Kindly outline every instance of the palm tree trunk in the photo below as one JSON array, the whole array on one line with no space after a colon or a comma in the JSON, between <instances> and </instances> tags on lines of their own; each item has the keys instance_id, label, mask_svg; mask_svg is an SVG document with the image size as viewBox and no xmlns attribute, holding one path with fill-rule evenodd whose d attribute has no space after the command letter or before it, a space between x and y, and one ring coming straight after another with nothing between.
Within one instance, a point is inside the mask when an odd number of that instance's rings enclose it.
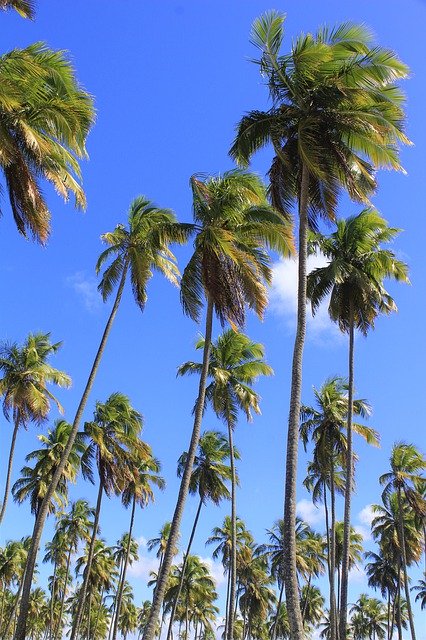
<instances>
[{"instance_id":1,"label":"palm tree trunk","mask_svg":"<svg viewBox=\"0 0 426 640\"><path fill-rule=\"evenodd\" d=\"M401 580L400 578L401 568L399 563L398 569L398 573L397 594L397 609L396 614L397 624L398 636L398 640L403 640L402 626L401 605Z\"/></svg>"},{"instance_id":2,"label":"palm tree trunk","mask_svg":"<svg viewBox=\"0 0 426 640\"><path fill-rule=\"evenodd\" d=\"M64 589L61 601L61 607L59 617L54 636L54 640L58 640L59 634L61 628L64 609L65 603L66 594L68 583L70 566L72 551L72 547L70 544L70 548L68 552L66 570L65 578Z\"/></svg>"},{"instance_id":3,"label":"palm tree trunk","mask_svg":"<svg viewBox=\"0 0 426 640\"><path fill-rule=\"evenodd\" d=\"M22 596L23 586L24 582L22 578L17 594L16 595L16 600L10 615L9 620L4 631L3 638L7 638L8 637L8 633L12 622L12 620L15 625L16 619L16 615L18 610L19 602Z\"/></svg>"},{"instance_id":4,"label":"palm tree trunk","mask_svg":"<svg viewBox=\"0 0 426 640\"><path fill-rule=\"evenodd\" d=\"M194 522L189 540L186 551L184 556L180 579L178 589L171 613L169 623L167 636L167 640L171 640L172 636L172 628L174 621L176 610L182 590L188 558L192 544L198 522L203 502L201 497L199 503L197 510Z\"/></svg>"},{"instance_id":5,"label":"palm tree trunk","mask_svg":"<svg viewBox=\"0 0 426 640\"><path fill-rule=\"evenodd\" d=\"M93 638L96 638L96 634L99 622L101 609L103 603L104 593L105 589L103 588L101 592L99 605L97 615L93 632Z\"/></svg>"},{"instance_id":6,"label":"palm tree trunk","mask_svg":"<svg viewBox=\"0 0 426 640\"><path fill-rule=\"evenodd\" d=\"M276 640L279 616L282 600L284 589L284 581L282 581L281 587L280 589L279 596L276 613L272 631L271 640Z\"/></svg>"},{"instance_id":7,"label":"palm tree trunk","mask_svg":"<svg viewBox=\"0 0 426 640\"><path fill-rule=\"evenodd\" d=\"M344 525L341 576L339 636L342 640L346 639L347 617L348 579L349 569L351 502L353 487L353 461L352 438L353 403L354 381L354 313L353 304L351 301L349 312L349 365L348 390L347 442L346 473L345 495L344 510Z\"/></svg>"},{"instance_id":8,"label":"palm tree trunk","mask_svg":"<svg viewBox=\"0 0 426 640\"><path fill-rule=\"evenodd\" d=\"M121 579L118 590L115 609L115 617L112 636L112 640L115 640L118 630L118 625L123 593L125 582L127 568L129 559L133 528L136 504L136 497L134 493L133 498L131 516L126 550L126 554L124 559Z\"/></svg>"},{"instance_id":9,"label":"palm tree trunk","mask_svg":"<svg viewBox=\"0 0 426 640\"><path fill-rule=\"evenodd\" d=\"M387 596L387 640L390 640L390 621L391 607L390 592L388 589Z\"/></svg>"},{"instance_id":10,"label":"palm tree trunk","mask_svg":"<svg viewBox=\"0 0 426 640\"><path fill-rule=\"evenodd\" d=\"M284 519L284 543L286 550L283 563L286 599L289 623L292 640L302 640L304 636L299 597L296 564L296 539L295 535L296 513L296 487L299 433L303 357L303 353L306 331L306 294L307 272L307 242L308 220L307 216L309 183L309 173L307 167L303 163L299 203L299 248L298 273L297 327L293 355L289 420L287 442L285 490Z\"/></svg>"},{"instance_id":11,"label":"palm tree trunk","mask_svg":"<svg viewBox=\"0 0 426 640\"><path fill-rule=\"evenodd\" d=\"M106 345L113 323L119 307L123 292L129 264L127 259L123 266L123 271L114 303L103 334L82 396L76 412L68 442L65 448L42 503L34 528L32 536L32 542L29 552L27 562L19 616L14 640L25 640L26 623L28 614L30 590L40 542L48 512L49 504L61 476L64 470L74 443L80 424Z\"/></svg>"},{"instance_id":12,"label":"palm tree trunk","mask_svg":"<svg viewBox=\"0 0 426 640\"><path fill-rule=\"evenodd\" d=\"M0 525L4 517L9 495L10 486L12 470L14 454L16 442L17 435L19 427L19 419L16 415L14 422L14 426L10 448L9 452L9 456L7 472L6 479L5 490L0 515Z\"/></svg>"},{"instance_id":13,"label":"palm tree trunk","mask_svg":"<svg viewBox=\"0 0 426 640\"><path fill-rule=\"evenodd\" d=\"M229 606L230 586L231 574L230 565L228 568L227 582L226 601L225 615L224 628L224 632L223 636L225 640L226 640L227 636L227 627L229 616Z\"/></svg>"},{"instance_id":14,"label":"palm tree trunk","mask_svg":"<svg viewBox=\"0 0 426 640\"><path fill-rule=\"evenodd\" d=\"M311 585L312 575L313 574L309 574L309 577L307 583L307 588L306 592L307 596L305 599L302 611L301 613L302 617L302 622L304 623L305 621L306 611L308 603L308 599L309 589Z\"/></svg>"},{"instance_id":15,"label":"palm tree trunk","mask_svg":"<svg viewBox=\"0 0 426 640\"><path fill-rule=\"evenodd\" d=\"M49 632L49 638L53 638L54 633L53 626L54 607L54 603L56 588L57 563L57 560L55 559L53 576L52 585L52 589L50 605Z\"/></svg>"},{"instance_id":16,"label":"palm tree trunk","mask_svg":"<svg viewBox=\"0 0 426 640\"><path fill-rule=\"evenodd\" d=\"M76 613L72 627L70 638L70 640L75 640L78 633L82 617L83 610L86 600L91 568L94 554L94 549L98 528L100 513L103 491L103 484L100 480L99 487L96 508L93 530L89 547L88 557L86 566L84 579L78 604Z\"/></svg>"},{"instance_id":17,"label":"palm tree trunk","mask_svg":"<svg viewBox=\"0 0 426 640\"><path fill-rule=\"evenodd\" d=\"M153 640L155 633L155 627L161 608L173 559L173 551L177 544L181 521L188 492L193 465L199 441L205 400L205 393L208 370L212 331L213 309L213 302L209 296L207 302L205 339L204 343L202 371L200 377L199 388L192 434L185 467L181 482L177 501L171 525L170 532L165 550L162 568L159 574L147 625L144 631L143 640ZM24 640L24 638L18 638L15 640Z\"/></svg>"},{"instance_id":18,"label":"palm tree trunk","mask_svg":"<svg viewBox=\"0 0 426 640\"><path fill-rule=\"evenodd\" d=\"M330 636L331 640L335 640L338 636L337 631L336 602L335 591L335 556L336 552L335 529L335 491L334 468L334 457L332 454L330 462L330 486L331 508L331 523L330 546Z\"/></svg>"},{"instance_id":19,"label":"palm tree trunk","mask_svg":"<svg viewBox=\"0 0 426 640\"><path fill-rule=\"evenodd\" d=\"M87 636L88 640L90 640L91 618L92 595L92 590L91 589L89 593L88 604L88 608L87 619L88 617L87 624Z\"/></svg>"},{"instance_id":20,"label":"palm tree trunk","mask_svg":"<svg viewBox=\"0 0 426 640\"><path fill-rule=\"evenodd\" d=\"M411 604L410 591L408 583L407 562L404 527L403 520L401 493L401 488L398 484L397 494L398 502L398 525L400 542L404 585L405 596L407 604L407 610L409 621L411 636L412 640L416 640L416 636L413 616Z\"/></svg>"},{"instance_id":21,"label":"palm tree trunk","mask_svg":"<svg viewBox=\"0 0 426 640\"><path fill-rule=\"evenodd\" d=\"M236 525L236 475L233 436L233 427L228 416L227 422L230 456L231 478L231 542L230 575L230 587L229 606L227 624L227 640L233 640L234 636L234 609L236 586L236 546L237 542Z\"/></svg>"}]
</instances>

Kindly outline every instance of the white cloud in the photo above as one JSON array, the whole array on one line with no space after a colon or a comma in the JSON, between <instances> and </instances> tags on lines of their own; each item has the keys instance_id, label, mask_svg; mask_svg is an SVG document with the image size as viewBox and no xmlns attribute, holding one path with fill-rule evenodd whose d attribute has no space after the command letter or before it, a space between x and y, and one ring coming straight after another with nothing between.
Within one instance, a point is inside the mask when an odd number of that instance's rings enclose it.
<instances>
[{"instance_id":1,"label":"white cloud","mask_svg":"<svg viewBox=\"0 0 426 640\"><path fill-rule=\"evenodd\" d=\"M298 268L297 259L281 259L273 265L273 279L271 293L271 304L270 308L272 312L284 318L288 327L294 329L296 324L297 306ZM329 297L319 307L316 313L313 317L309 303L307 309L307 336L315 339L327 337L335 339L341 337L341 333L336 325L329 320L328 309ZM321 254L308 256L308 273L317 268L327 265L329 261Z\"/></svg>"},{"instance_id":2,"label":"white cloud","mask_svg":"<svg viewBox=\"0 0 426 640\"><path fill-rule=\"evenodd\" d=\"M354 528L356 532L362 536L363 541L366 541L371 540L371 536L370 529L362 525L356 525Z\"/></svg>"},{"instance_id":3,"label":"white cloud","mask_svg":"<svg viewBox=\"0 0 426 640\"><path fill-rule=\"evenodd\" d=\"M85 272L82 271L66 278L66 284L75 291L82 301L86 309L91 312L95 311L101 305L101 297L97 289L97 283L95 277L86 277Z\"/></svg>"},{"instance_id":4,"label":"white cloud","mask_svg":"<svg viewBox=\"0 0 426 640\"><path fill-rule=\"evenodd\" d=\"M305 499L299 500L296 505L296 511L297 515L310 525L312 525L321 522L324 518L324 509L317 507L312 501Z\"/></svg>"},{"instance_id":5,"label":"white cloud","mask_svg":"<svg viewBox=\"0 0 426 640\"><path fill-rule=\"evenodd\" d=\"M367 504L358 514L358 518L362 524L366 525L370 527L373 519L374 519L376 515L373 511L372 506L371 504Z\"/></svg>"},{"instance_id":6,"label":"white cloud","mask_svg":"<svg viewBox=\"0 0 426 640\"><path fill-rule=\"evenodd\" d=\"M348 580L351 583L355 583L359 584L364 582L366 578L366 574L363 568L356 565L355 567L354 567L349 571Z\"/></svg>"},{"instance_id":7,"label":"white cloud","mask_svg":"<svg viewBox=\"0 0 426 640\"><path fill-rule=\"evenodd\" d=\"M144 578L146 580L151 580L150 572L157 572L159 563L158 558L141 555L138 560L128 567L128 572L129 576Z\"/></svg>"}]
</instances>

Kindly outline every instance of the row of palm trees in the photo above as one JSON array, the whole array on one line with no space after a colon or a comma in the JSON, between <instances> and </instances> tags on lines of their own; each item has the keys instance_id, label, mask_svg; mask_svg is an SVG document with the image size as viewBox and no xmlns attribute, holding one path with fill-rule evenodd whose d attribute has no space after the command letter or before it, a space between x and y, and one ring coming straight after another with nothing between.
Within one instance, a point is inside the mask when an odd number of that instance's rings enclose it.
<instances>
[{"instance_id":1,"label":"row of palm trees","mask_svg":"<svg viewBox=\"0 0 426 640\"><path fill-rule=\"evenodd\" d=\"M401 170L397 145L410 143L403 132L403 95L396 83L407 76L408 68L391 52L375 45L367 29L349 23L298 38L287 56L281 53L284 17L272 11L254 22L251 41L260 51L259 67L270 92L272 106L267 112L251 111L240 121L230 155L242 166L247 166L254 152L271 142L275 155L269 172L270 188L249 172L235 169L219 177L192 176L194 223L178 223L170 210L159 209L142 196L131 204L128 227L121 224L102 238L108 246L97 262L97 273L106 265L99 287L105 301L116 291L113 305L72 424L61 424L65 437L56 463L50 465L50 480L32 506L36 519L22 584L16 640L25 639L33 576L46 517L72 474L72 461L79 443L80 427L96 374L129 276L137 305L143 310L146 300L146 285L155 269L180 286L183 311L198 322L205 306L205 331L202 364L192 363L181 371L200 373L191 440L181 466L181 484L143 638L153 638L171 574L173 559L200 439L204 407L208 400L228 428L228 443L231 459L231 494L235 499L236 471L232 437L239 409L258 411L258 400L249 387L256 375L269 373L260 345L252 355L257 367L240 380L213 356L213 315L236 330L244 325L247 305L261 318L267 304L267 286L272 279L270 249L285 257L294 253L291 218L292 206L298 209L298 310L290 399L283 534L286 552L282 563L291 638L302 640L304 629L297 570L296 487L303 349L306 330L306 301L309 296L314 313L323 297L330 294L329 315L349 337L345 448L332 450L327 463L314 458L311 474L331 474L321 484L331 492L331 525L329 534L330 640L346 637L352 494L355 456L352 447L353 415L358 411L354 395L354 330L367 333L379 313L393 311L396 305L383 286L384 277L408 282L407 267L380 245L393 239L397 233L371 208L346 221L338 221L336 231L327 238L318 233L318 219L322 216L335 222L339 191L344 188L352 199L367 205L376 188L376 168L385 167ZM79 206L85 205L77 159L85 154L84 142L94 117L91 97L77 85L72 68L62 55L39 44L1 56L0 72L5 88L0 98L2 166L18 230L45 243L49 230L49 214L39 189L38 176L48 178L65 198L72 190ZM14 445L20 425L46 421L51 397L46 383L70 384L66 375L48 367L47 358L59 345L51 345L48 336L31 336L22 350L16 345L4 345L0 366L3 376L0 389L6 414L13 418L14 430L1 519L4 515L11 478ZM137 467L153 459L147 446L129 436L141 418L129 413L122 427L121 440L109 448L101 442L112 416L102 416L109 402L126 402L125 396L114 394L105 405L97 405L94 423L86 423L85 432L97 444L81 458L82 471L91 479L91 461L95 455L100 477L97 509L98 519L103 494L120 491L138 479ZM345 491L343 551L340 589L334 594L335 534L334 494L340 487ZM233 499L231 519L232 532L226 634L228 640L235 636L236 568L236 507ZM96 521L89 548L86 572L71 634L73 640L79 631L97 537ZM193 236L195 248L180 281L176 261L168 245L185 242ZM307 277L307 248L322 251L330 264ZM42 467L37 460L33 471L29 466L14 494L23 496ZM123 448L135 462L116 479L108 479L108 471L121 463ZM24 0L2 3L32 17L33 4ZM416 636L407 593L406 557L401 562L412 638ZM424 498L411 488L408 494L418 510ZM400 508L398 532L402 553L406 555ZM28 376L25 366L40 358L40 372L35 365ZM106 447L104 460L96 447ZM403 489L396 487L400 505ZM28 348L32 338L37 348ZM43 358L41 342L47 350Z\"/></svg>"}]
</instances>

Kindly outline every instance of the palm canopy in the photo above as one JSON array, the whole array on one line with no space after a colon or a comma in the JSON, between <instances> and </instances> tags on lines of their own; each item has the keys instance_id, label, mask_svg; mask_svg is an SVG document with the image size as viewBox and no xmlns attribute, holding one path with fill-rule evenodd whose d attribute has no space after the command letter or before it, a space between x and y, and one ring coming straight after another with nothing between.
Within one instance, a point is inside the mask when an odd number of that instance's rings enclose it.
<instances>
[{"instance_id":1,"label":"palm canopy","mask_svg":"<svg viewBox=\"0 0 426 640\"><path fill-rule=\"evenodd\" d=\"M159 474L161 470L161 465L159 461L152 456L151 448L145 444L146 450L143 455L147 454L145 460L135 464L132 470L132 477L123 488L122 495L122 504L127 508L133 501L141 507L146 507L149 503L154 501L154 486L161 490L165 488L165 481Z\"/></svg>"},{"instance_id":2,"label":"palm canopy","mask_svg":"<svg viewBox=\"0 0 426 640\"><path fill-rule=\"evenodd\" d=\"M194 460L194 464L191 476L189 491L192 495L198 493L203 503L210 499L217 506L223 498L229 499L230 494L225 482L230 481L232 476L230 466L225 462L230 456L230 451L227 438L219 432L215 431L206 431L201 435L198 447L198 452ZM178 463L178 476L181 477L186 463L187 454L185 451L180 457ZM239 459L239 453L234 448L234 455Z\"/></svg>"},{"instance_id":3,"label":"palm canopy","mask_svg":"<svg viewBox=\"0 0 426 640\"><path fill-rule=\"evenodd\" d=\"M94 118L93 102L91 96L79 86L72 67L63 51L52 51L43 43L39 42L23 49L16 49L0 56L0 75L2 90L0 97L0 144L1 156L0 165L3 172L14 218L19 231L25 236L30 235L41 243L48 241L50 213L41 191L40 177L52 183L58 193L67 200L70 193L74 194L76 206L85 207L85 196L81 184L81 174L78 159L87 156L85 142ZM31 10L31 2L13 2L14 7L23 12Z\"/></svg>"},{"instance_id":4,"label":"palm canopy","mask_svg":"<svg viewBox=\"0 0 426 640\"><path fill-rule=\"evenodd\" d=\"M247 166L252 155L267 144L272 144L275 154L269 173L272 202L281 211L288 213L299 197L303 166L307 169L309 177L309 212L312 226L318 214L334 218L339 190L342 186L354 200L364 202L375 188L374 168L383 167L402 169L398 160L397 144L409 142L403 131L404 115L403 108L404 96L394 82L407 77L408 69L393 52L374 45L371 33L363 26L346 22L331 29L324 27L314 34L303 34L296 39L289 54L280 54L284 31L284 16L272 10L253 22L251 41L261 51L261 58L257 61L268 86L272 105L268 111L253 110L243 117L237 128L237 136L229 154L242 166Z\"/></svg>"},{"instance_id":5,"label":"palm canopy","mask_svg":"<svg viewBox=\"0 0 426 640\"><path fill-rule=\"evenodd\" d=\"M414 445L401 442L393 445L390 461L391 471L380 476L379 481L384 488L382 495L383 502L386 504L393 491L400 491L405 494L408 501L417 503L420 507L423 502L423 511L426 509L425 502L421 495L417 490L416 484L420 481L425 479L424 472L426 469L426 461L424 457L417 449Z\"/></svg>"},{"instance_id":6,"label":"palm canopy","mask_svg":"<svg viewBox=\"0 0 426 640\"><path fill-rule=\"evenodd\" d=\"M19 13L22 17L29 18L34 18L35 11L34 8L34 2L31 0L0 0L0 9L5 10L12 8Z\"/></svg>"},{"instance_id":7,"label":"palm canopy","mask_svg":"<svg viewBox=\"0 0 426 640\"><path fill-rule=\"evenodd\" d=\"M36 333L28 336L22 346L15 343L2 343L0 350L0 373L4 375L0 380L0 393L3 397L3 410L7 419L12 411L14 421L25 426L30 421L40 424L46 420L50 409L50 404L52 400L61 412L64 412L59 402L47 388L48 382L65 388L71 386L71 378L63 372L51 366L48 362L49 357L58 351L62 342L50 343L50 334Z\"/></svg>"},{"instance_id":8,"label":"palm canopy","mask_svg":"<svg viewBox=\"0 0 426 640\"><path fill-rule=\"evenodd\" d=\"M272 277L269 257L265 248L273 249L282 255L289 256L293 251L293 241L290 227L286 219L268 204L264 185L257 175L233 169L218 177L192 176L190 182L193 195L194 222L192 229L196 236L194 242L194 252L183 274L181 284L181 299L185 313L195 320L199 321L204 295L212 302L216 313L223 325L227 320L233 325L240 326L244 324L246 303L261 317L267 304L266 284L270 284Z\"/></svg>"},{"instance_id":9,"label":"palm canopy","mask_svg":"<svg viewBox=\"0 0 426 640\"><path fill-rule=\"evenodd\" d=\"M262 344L251 341L246 335L228 329L211 345L208 375L211 380L206 389L206 401L210 401L216 414L226 422L230 421L231 425L235 427L239 409L244 412L248 421L252 420L252 411L260 414L259 395L250 387L260 375L273 375L273 369L264 362L264 348ZM190 361L180 366L178 370L178 375L200 373L203 364ZM200 350L204 348L204 339L202 338L196 343L196 349Z\"/></svg>"},{"instance_id":10,"label":"palm canopy","mask_svg":"<svg viewBox=\"0 0 426 640\"><path fill-rule=\"evenodd\" d=\"M330 293L329 313L332 320L338 323L342 331L349 332L352 316L355 327L365 335L374 324L375 318L381 313L389 313L396 310L395 302L383 286L383 279L389 278L408 283L408 266L400 261L391 250L381 248L381 244L390 242L399 233L398 229L390 227L375 209L369 208L355 216L337 221L337 230L328 237L319 235L313 236L311 244L312 249L319 249L329 261L327 266L315 269L308 275L307 294L311 301L314 314L323 298Z\"/></svg>"},{"instance_id":11,"label":"palm canopy","mask_svg":"<svg viewBox=\"0 0 426 640\"><path fill-rule=\"evenodd\" d=\"M139 196L131 203L128 214L128 226L119 223L113 231L104 234L100 237L108 247L99 257L96 266L96 272L99 273L103 265L109 262L98 287L105 301L110 295L121 277L130 269L130 277L135 301L143 311L147 298L147 284L154 271L160 272L174 284L178 285L179 271L176 264L176 260L168 245L172 243L184 244L190 232L190 225L178 224L172 210L158 208L144 196Z\"/></svg>"}]
</instances>

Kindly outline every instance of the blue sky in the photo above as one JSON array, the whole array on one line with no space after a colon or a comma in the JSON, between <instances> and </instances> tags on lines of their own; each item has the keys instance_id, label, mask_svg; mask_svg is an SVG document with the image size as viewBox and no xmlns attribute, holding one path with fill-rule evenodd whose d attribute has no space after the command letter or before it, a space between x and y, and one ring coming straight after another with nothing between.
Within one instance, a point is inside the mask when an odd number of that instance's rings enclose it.
<instances>
[{"instance_id":1,"label":"blue sky","mask_svg":"<svg viewBox=\"0 0 426 640\"><path fill-rule=\"evenodd\" d=\"M80 81L95 98L97 121L87 143L91 161L82 164L88 205L85 215L62 203L48 184L44 190L53 214L52 237L46 249L24 240L14 229L8 204L3 195L0 241L1 296L0 337L21 342L30 331L52 331L52 339L65 341L54 363L72 375L73 389L58 394L71 421L110 307L97 297L94 265L102 247L99 236L124 220L131 200L140 193L175 212L180 220L191 220L191 196L187 181L193 172L218 173L233 167L227 154L238 118L247 110L267 107L267 93L255 66L248 61L256 54L248 40L252 19L272 7L287 13L284 49L299 32L348 20L365 23L373 29L380 44L395 49L413 72L406 84L408 133L415 146L401 150L407 174L379 173L380 189L374 203L391 224L405 229L393 247L410 266L412 287L388 285L398 304L399 314L378 320L375 332L356 341L356 383L358 396L368 398L374 408L370 422L382 435L381 449L371 449L358 441L357 493L354 498L354 525L367 526L368 505L381 499L377 476L386 471L392 443L402 439L425 448L424 421L419 399L424 396L424 300L421 294L426 273L423 255L425 162L424 95L426 69L422 50L426 3L412 0L401 3L381 0L343 3L336 0L274 3L258 0L221 0L80 2L46 0L38 3L35 23L27 22L11 14L2 15L2 51L41 40L53 48L68 50ZM127 289L85 416L90 418L95 400L105 400L114 390L126 393L145 417L144 436L161 462L168 487L153 506L138 515L135 535L148 539L155 536L165 520L171 517L177 491L176 460L188 444L196 379L175 379L177 365L194 357L194 342L201 329L181 314L178 291L156 276L150 284L148 305L142 316ZM282 513L285 442L294 322L294 265L277 263L271 303L263 323L250 316L245 332L263 344L276 376L258 382L263 414L248 426L241 420L235 440L242 453L238 512L260 542L265 532ZM323 315L310 325L305 354L303 401L312 402L312 386L318 387L330 375L347 373L346 342ZM101 532L111 544L125 531L129 514L124 513L116 498L104 503ZM0 537L0 541L29 533L33 526L28 504L18 509L11 504ZM212 553L203 545L213 526L221 522L229 507L205 509L194 550L206 558ZM28 451L37 447L36 431L32 426L27 433L21 433L15 465L15 478ZM148 594L143 584L148 570L155 566L142 547L143 558L133 579L138 600ZM312 513L308 495L300 488L301 513L308 514L320 531L324 526L319 513ZM251 167L264 176L272 156L269 150L257 155ZM186 541L197 502L189 500L183 525L182 540ZM95 489L81 482L72 489L72 498L86 496L94 501ZM11 428L3 421L2 469L5 465ZM352 580L350 599L367 588L362 574ZM183 269L190 254L190 247L175 250ZM340 216L356 213L359 209L343 199ZM218 428L215 418L207 413L204 428ZM303 478L307 458L301 451L299 481ZM420 614L417 609L420 640L426 638Z\"/></svg>"}]
</instances>

